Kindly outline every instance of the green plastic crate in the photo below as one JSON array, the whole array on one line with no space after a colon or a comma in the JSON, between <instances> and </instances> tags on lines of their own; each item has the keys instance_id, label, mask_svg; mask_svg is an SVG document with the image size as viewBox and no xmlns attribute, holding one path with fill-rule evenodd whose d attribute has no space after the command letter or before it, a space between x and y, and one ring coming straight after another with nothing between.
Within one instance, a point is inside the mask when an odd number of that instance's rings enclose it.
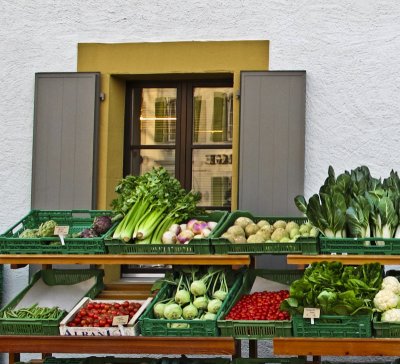
<instances>
[{"instance_id":1,"label":"green plastic crate","mask_svg":"<svg viewBox=\"0 0 400 364\"><path fill-rule=\"evenodd\" d=\"M69 226L69 235L78 233L84 229L92 226L93 219L97 216L104 215L110 215L111 217L112 212L108 210L32 210L23 218L0 236L0 254L102 254L106 253L106 249L104 240L115 228L117 224L116 222L109 231L101 236L92 238L80 238L64 237L65 245L61 245L59 237L27 238L19 238L19 234L26 229L38 228L40 224L48 220L55 220L59 226Z\"/></svg>"},{"instance_id":2,"label":"green plastic crate","mask_svg":"<svg viewBox=\"0 0 400 364\"><path fill-rule=\"evenodd\" d=\"M103 357L96 357L92 356L87 358L84 364L161 364L161 359L147 358L121 358L109 356Z\"/></svg>"},{"instance_id":3,"label":"green plastic crate","mask_svg":"<svg viewBox=\"0 0 400 364\"><path fill-rule=\"evenodd\" d=\"M374 316L372 326L373 324L373 329L374 335L375 337L384 338L399 338L400 336L400 322L384 322L380 321L380 314L378 314Z\"/></svg>"},{"instance_id":4,"label":"green plastic crate","mask_svg":"<svg viewBox=\"0 0 400 364\"><path fill-rule=\"evenodd\" d=\"M314 324L311 324L311 320L303 318L301 315L295 315L292 317L293 327L293 336L298 337L322 337L351 338L366 338L372 336L372 324L370 315L356 315L350 316L328 315L321 315L319 319L314 319Z\"/></svg>"},{"instance_id":5,"label":"green plastic crate","mask_svg":"<svg viewBox=\"0 0 400 364\"><path fill-rule=\"evenodd\" d=\"M50 357L46 357L44 361L43 360L43 364L86 364L87 362L87 358L62 358Z\"/></svg>"},{"instance_id":6,"label":"green plastic crate","mask_svg":"<svg viewBox=\"0 0 400 364\"><path fill-rule=\"evenodd\" d=\"M281 358L275 357L273 358L236 358L232 360L232 364L303 364L307 363L307 362L306 358L293 357L289 357Z\"/></svg>"},{"instance_id":7,"label":"green plastic crate","mask_svg":"<svg viewBox=\"0 0 400 364\"><path fill-rule=\"evenodd\" d=\"M339 254L370 255L400 255L400 239L390 238L392 239L374 238L329 238L324 236L320 236L320 248L321 254ZM386 245L382 246L376 245L376 241L384 241ZM364 245L365 242L370 242L370 245Z\"/></svg>"},{"instance_id":8,"label":"green plastic crate","mask_svg":"<svg viewBox=\"0 0 400 364\"><path fill-rule=\"evenodd\" d=\"M229 290L229 292L220 309L217 314L216 320L186 320L182 319L176 320L161 319L155 318L153 311L155 304L171 296L174 286L168 284L164 284L159 291L156 296L139 319L142 336L177 336L196 337L201 336L206 337L215 336L219 336L219 330L217 326L217 321L221 315L231 303L243 282L243 276L241 272L238 272L234 281ZM188 326L184 328L170 327L174 324L183 324Z\"/></svg>"},{"instance_id":9,"label":"green plastic crate","mask_svg":"<svg viewBox=\"0 0 400 364\"><path fill-rule=\"evenodd\" d=\"M211 252L210 240L207 238L202 239L193 239L187 244L145 244L125 243L118 240L106 240L107 251L111 254L210 254ZM194 218L205 221L216 221L217 225L215 229L224 222L229 213L226 211L214 211L207 215L195 216Z\"/></svg>"},{"instance_id":10,"label":"green plastic crate","mask_svg":"<svg viewBox=\"0 0 400 364\"><path fill-rule=\"evenodd\" d=\"M0 315L3 311L15 307L21 300L30 288L41 278L48 286L63 285L71 285L95 277L96 281L84 296L95 298L104 288L103 278L104 274L104 270L94 269L79 269L55 270L42 270L34 274L29 285L22 290L10 303L0 310ZM45 336L59 335L59 324L66 313L61 313L60 316L53 320L39 319L20 319L0 318L0 334L5 335L47 335Z\"/></svg>"},{"instance_id":11,"label":"green plastic crate","mask_svg":"<svg viewBox=\"0 0 400 364\"><path fill-rule=\"evenodd\" d=\"M237 243L233 244L226 239L221 237L228 228L233 225L235 220L239 217L246 217L250 218L256 223L260 220L264 219L273 224L276 220L294 221L299 224L307 222L307 218L297 217L267 217L255 216L250 213L251 212L238 210L230 213L223 223L215 229L210 236L211 245L215 254L301 254L314 255L318 254L317 238L300 238L295 242L279 242L257 243Z\"/></svg>"},{"instance_id":12,"label":"green plastic crate","mask_svg":"<svg viewBox=\"0 0 400 364\"><path fill-rule=\"evenodd\" d=\"M109 254L156 254L160 255L183 254L210 254L210 243L208 240L198 239L193 239L187 244L142 244L126 243L116 240L106 241L106 246Z\"/></svg>"},{"instance_id":13,"label":"green plastic crate","mask_svg":"<svg viewBox=\"0 0 400 364\"><path fill-rule=\"evenodd\" d=\"M284 284L289 285L295 280L303 276L303 270L276 270L250 269L245 274L243 284L230 305L217 322L218 327L221 331L221 336L230 336L239 339L263 339L275 337L288 337L292 336L292 322L289 320L225 320L225 318L232 308L240 299L244 295L249 293L254 282L257 276L270 280Z\"/></svg>"}]
</instances>

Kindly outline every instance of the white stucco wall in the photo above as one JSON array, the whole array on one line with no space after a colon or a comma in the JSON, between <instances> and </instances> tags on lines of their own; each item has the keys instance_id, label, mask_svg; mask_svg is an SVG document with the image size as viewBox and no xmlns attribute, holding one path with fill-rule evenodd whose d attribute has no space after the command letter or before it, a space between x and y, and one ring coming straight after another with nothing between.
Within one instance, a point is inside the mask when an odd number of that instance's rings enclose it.
<instances>
[{"instance_id":1,"label":"white stucco wall","mask_svg":"<svg viewBox=\"0 0 400 364\"><path fill-rule=\"evenodd\" d=\"M246 0L163 0L139 1L107 0L103 1L15 0L1 0L0 5L0 123L1 131L0 154L0 230L3 231L29 210L30 196L34 72L76 71L77 46L78 42L137 42L201 40L270 40L270 70L307 70L307 102L305 192L308 196L317 189L325 178L328 165L332 164L338 172L366 163L375 175L387 175L390 169L400 170L400 66L400 2L396 0L334 0L330 1ZM5 272L5 300L7 301L26 284L27 269Z\"/></svg>"}]
</instances>

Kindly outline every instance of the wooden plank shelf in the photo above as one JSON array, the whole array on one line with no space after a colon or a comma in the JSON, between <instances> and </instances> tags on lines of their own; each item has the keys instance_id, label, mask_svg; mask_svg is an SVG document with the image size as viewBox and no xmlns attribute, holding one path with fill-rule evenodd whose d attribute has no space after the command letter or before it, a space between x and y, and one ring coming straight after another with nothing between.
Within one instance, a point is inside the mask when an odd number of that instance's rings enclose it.
<instances>
[{"instance_id":1,"label":"wooden plank shelf","mask_svg":"<svg viewBox=\"0 0 400 364\"><path fill-rule=\"evenodd\" d=\"M0 336L0 352L15 353L47 353L50 351L56 353L108 354L195 354L206 355L211 353L217 355L235 355L235 343L233 338L227 337L215 337L209 338L197 337L130 337L126 336L112 337L89 337L67 336L19 336Z\"/></svg>"},{"instance_id":2,"label":"wooden plank shelf","mask_svg":"<svg viewBox=\"0 0 400 364\"><path fill-rule=\"evenodd\" d=\"M328 355L337 356L400 356L400 338L315 338L282 337L273 339L274 355L324 356Z\"/></svg>"},{"instance_id":3,"label":"wooden plank shelf","mask_svg":"<svg viewBox=\"0 0 400 364\"><path fill-rule=\"evenodd\" d=\"M338 255L287 255L287 264L308 264L313 262L330 261L339 261L347 265L359 265L367 263L373 263L377 262L383 265L396 265L400 263L400 255L342 255L336 254Z\"/></svg>"},{"instance_id":4,"label":"wooden plank shelf","mask_svg":"<svg viewBox=\"0 0 400 364\"><path fill-rule=\"evenodd\" d=\"M106 264L161 264L184 265L188 264L193 265L249 265L251 260L249 255L224 255L220 254L202 255L156 255L122 255L110 254L88 255L76 255L32 254L2 254L0 257L0 264L9 264L19 266L29 264L93 264L101 265Z\"/></svg>"}]
</instances>

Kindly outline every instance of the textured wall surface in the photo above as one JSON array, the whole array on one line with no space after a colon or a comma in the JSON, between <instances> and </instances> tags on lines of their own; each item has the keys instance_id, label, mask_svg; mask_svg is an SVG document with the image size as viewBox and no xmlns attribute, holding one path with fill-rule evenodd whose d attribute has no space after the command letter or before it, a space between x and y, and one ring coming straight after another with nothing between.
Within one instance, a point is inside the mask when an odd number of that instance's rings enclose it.
<instances>
[{"instance_id":1,"label":"textured wall surface","mask_svg":"<svg viewBox=\"0 0 400 364\"><path fill-rule=\"evenodd\" d=\"M316 191L326 176L327 168L331 163L338 172L366 163L375 175L387 175L390 169L400 170L399 125L400 103L400 4L398 0L333 0L299 1L277 0L166 0L138 1L108 0L104 1L14 0L1 0L0 5L0 124L1 128L0 157L0 227L1 232L28 211L30 202L34 72L76 71L77 42L138 42L194 40L240 40L267 39L271 41L270 70L307 70L306 147L305 194L309 195ZM6 274L5 300L10 299L26 282L26 269Z\"/></svg>"}]
</instances>

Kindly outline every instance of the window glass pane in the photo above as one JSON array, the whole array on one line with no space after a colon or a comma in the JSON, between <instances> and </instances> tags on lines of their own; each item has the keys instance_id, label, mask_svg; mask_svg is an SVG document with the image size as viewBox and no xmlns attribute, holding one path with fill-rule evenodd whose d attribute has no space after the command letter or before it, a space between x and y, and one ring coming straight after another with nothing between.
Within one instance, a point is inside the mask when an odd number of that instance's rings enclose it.
<instances>
[{"instance_id":1,"label":"window glass pane","mask_svg":"<svg viewBox=\"0 0 400 364\"><path fill-rule=\"evenodd\" d=\"M141 150L132 150L132 170L134 174L143 174L149 171L154 167L163 166L173 177L175 174L175 149L143 149Z\"/></svg>"},{"instance_id":2,"label":"window glass pane","mask_svg":"<svg viewBox=\"0 0 400 364\"><path fill-rule=\"evenodd\" d=\"M232 88L219 87L215 88L198 87L194 88L193 103L193 144L212 144L216 143L220 144L227 143L231 144L232 137L233 113L232 115L233 97Z\"/></svg>"},{"instance_id":3,"label":"window glass pane","mask_svg":"<svg viewBox=\"0 0 400 364\"><path fill-rule=\"evenodd\" d=\"M142 98L140 118L140 129L141 145L174 144L176 139L176 104L177 90L174 88L144 88L142 91Z\"/></svg>"},{"instance_id":4,"label":"window glass pane","mask_svg":"<svg viewBox=\"0 0 400 364\"><path fill-rule=\"evenodd\" d=\"M201 206L218 206L231 207L231 189L232 167L232 149L193 149L192 168L192 186L193 190L198 191L202 193L202 199L199 204Z\"/></svg>"}]
</instances>

